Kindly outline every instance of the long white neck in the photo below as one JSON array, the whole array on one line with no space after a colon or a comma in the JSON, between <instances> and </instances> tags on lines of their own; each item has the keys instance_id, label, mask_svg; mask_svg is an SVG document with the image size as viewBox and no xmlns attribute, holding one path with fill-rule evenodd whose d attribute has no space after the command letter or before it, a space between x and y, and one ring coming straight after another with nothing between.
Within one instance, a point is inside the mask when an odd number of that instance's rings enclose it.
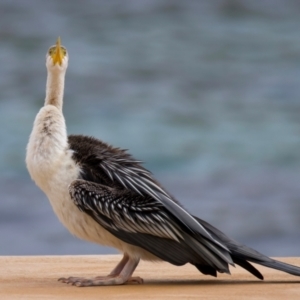
<instances>
[{"instance_id":1,"label":"long white neck","mask_svg":"<svg viewBox=\"0 0 300 300\"><path fill-rule=\"evenodd\" d=\"M46 92L45 105L52 105L54 106L61 111L62 111L63 101L64 89L65 75L65 71L55 70L48 71L47 79L46 88Z\"/></svg>"},{"instance_id":2,"label":"long white neck","mask_svg":"<svg viewBox=\"0 0 300 300\"><path fill-rule=\"evenodd\" d=\"M63 97L64 90L65 70L60 70L56 68L48 69L45 104L40 110L35 119L33 129L28 142L26 159L27 167L32 178L43 191L48 190L48 186L49 180L57 170L59 165L62 161L66 161L66 151L68 148L68 143L66 126L64 117L62 113Z\"/></svg>"}]
</instances>

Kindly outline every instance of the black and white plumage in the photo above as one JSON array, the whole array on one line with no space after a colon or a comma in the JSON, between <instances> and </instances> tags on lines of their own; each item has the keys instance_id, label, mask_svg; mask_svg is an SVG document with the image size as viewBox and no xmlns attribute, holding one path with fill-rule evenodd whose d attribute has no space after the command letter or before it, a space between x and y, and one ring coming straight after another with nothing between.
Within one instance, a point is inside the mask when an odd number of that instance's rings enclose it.
<instances>
[{"instance_id":1,"label":"black and white plumage","mask_svg":"<svg viewBox=\"0 0 300 300\"><path fill-rule=\"evenodd\" d=\"M205 228L183 209L153 178L150 172L145 169L123 150L113 148L93 138L81 136L69 136L69 146L74 151L73 158L81 164L81 179L73 181L69 188L71 197L78 208L89 215L111 233L126 242L143 248L147 245L146 250L158 257L176 265L180 265L201 259L197 253L201 251L201 255L207 258L209 264L218 268L220 272L229 272L228 263L233 264L227 248L212 237ZM190 245L191 249L186 248L187 241ZM79 153L86 153L79 157Z\"/></svg>"},{"instance_id":2,"label":"black and white plumage","mask_svg":"<svg viewBox=\"0 0 300 300\"><path fill-rule=\"evenodd\" d=\"M229 238L211 225L187 212L154 178L151 173L125 151L108 145L92 137L77 135L67 137L65 122L62 111L64 80L68 62L68 55L66 49L60 45L60 39L55 46L51 47L47 55L47 67L48 73L45 105L37 115L27 148L26 163L32 178L47 195L54 210L61 222L76 236L89 241L114 247L124 253L124 257L112 272L107 276L90 279L71 277L60 281L80 286L121 284L131 281L142 283L142 278L131 277L140 259L151 260L162 260L178 266L188 263L193 264L201 273L215 276L219 273L230 273L229 265L239 264L261 280L264 276L248 262L253 262L299 276L300 268L274 260Z\"/></svg>"}]
</instances>

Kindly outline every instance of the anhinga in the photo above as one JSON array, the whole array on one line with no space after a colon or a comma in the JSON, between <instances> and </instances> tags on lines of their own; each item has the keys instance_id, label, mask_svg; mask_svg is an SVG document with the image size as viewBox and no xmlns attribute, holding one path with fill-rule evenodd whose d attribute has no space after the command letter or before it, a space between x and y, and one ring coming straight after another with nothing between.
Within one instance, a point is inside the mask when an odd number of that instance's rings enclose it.
<instances>
[{"instance_id":1,"label":"anhinga","mask_svg":"<svg viewBox=\"0 0 300 300\"><path fill-rule=\"evenodd\" d=\"M238 264L260 279L264 279L261 273L248 262L252 262L299 276L300 268L274 260L229 238L220 231L204 221L192 215L186 210L156 181L150 172L124 150L113 147L95 138L79 135L67 136L65 120L62 112L65 76L68 64L68 53L59 40L48 51L46 56L47 78L45 103L36 116L27 148L26 164L31 177L48 197L53 208L59 219L75 236L88 241L116 248L124 254L122 259L109 275L90 279L75 277L63 278L59 280L79 286L116 285L132 281L140 284L143 280L132 275L140 260L163 261L179 266L189 263L193 265L204 274L217 276L217 272L230 274L229 265Z\"/></svg>"}]
</instances>

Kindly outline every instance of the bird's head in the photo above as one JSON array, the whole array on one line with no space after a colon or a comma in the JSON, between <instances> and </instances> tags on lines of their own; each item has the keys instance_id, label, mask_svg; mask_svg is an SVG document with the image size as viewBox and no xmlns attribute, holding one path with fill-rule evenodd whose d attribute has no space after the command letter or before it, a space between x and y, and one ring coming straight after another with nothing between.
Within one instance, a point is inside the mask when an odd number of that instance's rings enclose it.
<instances>
[{"instance_id":1,"label":"bird's head","mask_svg":"<svg viewBox=\"0 0 300 300\"><path fill-rule=\"evenodd\" d=\"M59 36L56 42L56 45L50 47L46 55L46 65L48 70L55 70L64 71L67 69L68 63L68 53L65 47L62 46L61 43L60 37Z\"/></svg>"}]
</instances>

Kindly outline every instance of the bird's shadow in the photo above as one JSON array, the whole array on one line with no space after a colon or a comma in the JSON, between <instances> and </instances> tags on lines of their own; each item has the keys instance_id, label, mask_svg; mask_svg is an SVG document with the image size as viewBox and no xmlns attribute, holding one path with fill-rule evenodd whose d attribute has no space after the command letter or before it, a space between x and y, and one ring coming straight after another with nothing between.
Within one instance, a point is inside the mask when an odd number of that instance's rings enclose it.
<instances>
[{"instance_id":1,"label":"bird's shadow","mask_svg":"<svg viewBox=\"0 0 300 300\"><path fill-rule=\"evenodd\" d=\"M179 285L183 286L194 285L237 285L270 284L299 284L300 280L265 280L261 281L257 280L145 280L144 285L153 285L157 286L159 285L164 286Z\"/></svg>"}]
</instances>

